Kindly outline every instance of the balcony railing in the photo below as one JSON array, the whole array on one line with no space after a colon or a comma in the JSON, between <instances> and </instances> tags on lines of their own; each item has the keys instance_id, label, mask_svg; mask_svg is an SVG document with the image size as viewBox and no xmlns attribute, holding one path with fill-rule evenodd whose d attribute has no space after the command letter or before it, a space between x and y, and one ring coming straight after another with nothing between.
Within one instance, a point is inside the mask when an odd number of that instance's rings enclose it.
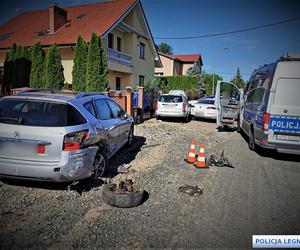
<instances>
[{"instance_id":1,"label":"balcony railing","mask_svg":"<svg viewBox=\"0 0 300 250\"><path fill-rule=\"evenodd\" d=\"M113 62L124 65L131 66L132 66L132 57L130 55L117 51L114 50L109 48L106 48L107 55L107 59Z\"/></svg>"}]
</instances>

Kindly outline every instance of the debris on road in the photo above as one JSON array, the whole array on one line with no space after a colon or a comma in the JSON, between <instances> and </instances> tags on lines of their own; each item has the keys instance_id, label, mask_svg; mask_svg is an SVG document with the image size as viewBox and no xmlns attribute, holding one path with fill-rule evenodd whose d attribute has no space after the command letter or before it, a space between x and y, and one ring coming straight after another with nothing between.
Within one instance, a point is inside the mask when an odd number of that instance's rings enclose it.
<instances>
[{"instance_id":1,"label":"debris on road","mask_svg":"<svg viewBox=\"0 0 300 250\"><path fill-rule=\"evenodd\" d=\"M130 164L124 164L120 166L119 166L117 170L118 173L129 173L129 168L133 166Z\"/></svg>"},{"instance_id":2,"label":"debris on road","mask_svg":"<svg viewBox=\"0 0 300 250\"><path fill-rule=\"evenodd\" d=\"M209 165L214 165L220 167L227 167L234 168L234 167L228 159L224 155L224 149L220 155L219 159L217 159L215 155L212 154L208 160L207 163Z\"/></svg>"},{"instance_id":3,"label":"debris on road","mask_svg":"<svg viewBox=\"0 0 300 250\"><path fill-rule=\"evenodd\" d=\"M178 192L181 192L189 195L195 197L195 196L199 196L203 194L203 190L198 187L199 186L193 186L186 185L182 186L178 188Z\"/></svg>"},{"instance_id":4,"label":"debris on road","mask_svg":"<svg viewBox=\"0 0 300 250\"><path fill-rule=\"evenodd\" d=\"M132 179L128 179L126 178L123 180L117 180L113 183L103 185L102 196L103 201L112 206L116 207L125 208L134 207L140 205L143 201L145 191L138 186L134 184L133 183Z\"/></svg>"}]
</instances>

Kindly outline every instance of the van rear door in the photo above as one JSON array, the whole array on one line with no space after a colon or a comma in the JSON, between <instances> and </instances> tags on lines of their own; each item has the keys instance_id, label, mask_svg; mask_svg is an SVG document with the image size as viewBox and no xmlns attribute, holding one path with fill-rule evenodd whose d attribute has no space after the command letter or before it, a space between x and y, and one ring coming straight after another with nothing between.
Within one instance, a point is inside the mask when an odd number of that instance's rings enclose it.
<instances>
[{"instance_id":1,"label":"van rear door","mask_svg":"<svg viewBox=\"0 0 300 250\"><path fill-rule=\"evenodd\" d=\"M271 138L268 140L275 141L285 143L289 142L299 144L300 142L300 62L279 62L276 69L274 77L273 85L271 89L270 107L269 111L270 113L270 117L269 128L273 133L270 134Z\"/></svg>"},{"instance_id":2,"label":"van rear door","mask_svg":"<svg viewBox=\"0 0 300 250\"><path fill-rule=\"evenodd\" d=\"M234 123L238 116L239 110L240 100L241 94L237 86L230 82L218 81L217 83L216 92L215 105L217 109L217 123L219 126L230 125L234 125Z\"/></svg>"}]
</instances>

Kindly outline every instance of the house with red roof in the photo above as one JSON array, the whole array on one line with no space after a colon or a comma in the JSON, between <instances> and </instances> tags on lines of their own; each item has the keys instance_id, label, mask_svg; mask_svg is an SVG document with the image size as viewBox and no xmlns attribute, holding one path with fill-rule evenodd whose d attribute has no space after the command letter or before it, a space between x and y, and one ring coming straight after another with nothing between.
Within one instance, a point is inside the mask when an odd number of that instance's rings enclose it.
<instances>
[{"instance_id":1,"label":"house with red roof","mask_svg":"<svg viewBox=\"0 0 300 250\"><path fill-rule=\"evenodd\" d=\"M134 87L145 83L154 76L154 66L161 66L161 62L157 52L149 26L141 4L139 0L115 0L110 1L67 7L63 8L55 5L51 6L47 9L41 10L31 11L19 14L7 22L0 26L0 67L3 67L6 53L11 47L14 41L17 45L26 46L32 46L37 42L41 43L46 53L49 47L55 43L59 46L64 72L66 83L72 83L72 75L74 52L77 38L80 34L86 42L89 42L92 32L95 32L104 39L107 55L109 71L110 90L122 90L129 86Z\"/></svg>"},{"instance_id":2,"label":"house with red roof","mask_svg":"<svg viewBox=\"0 0 300 250\"><path fill-rule=\"evenodd\" d=\"M159 51L159 55L162 65L162 67L156 67L155 70L155 75L160 76L170 76L185 75L187 71L191 66L195 65L199 67L200 73L203 65L202 58L200 54L187 54L167 55L160 52Z\"/></svg>"}]
</instances>

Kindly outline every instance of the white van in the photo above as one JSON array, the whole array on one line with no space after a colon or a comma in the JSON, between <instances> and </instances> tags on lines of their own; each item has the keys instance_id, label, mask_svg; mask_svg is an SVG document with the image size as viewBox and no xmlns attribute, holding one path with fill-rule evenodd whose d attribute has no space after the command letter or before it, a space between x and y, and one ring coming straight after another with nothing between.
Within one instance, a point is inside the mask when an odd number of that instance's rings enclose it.
<instances>
[{"instance_id":1,"label":"white van","mask_svg":"<svg viewBox=\"0 0 300 250\"><path fill-rule=\"evenodd\" d=\"M287 54L280 58L277 62L266 65L254 71L250 78L249 82L244 90L244 95L241 102L235 96L239 92L236 86L232 83L219 81L217 85L216 94L216 104L218 111L218 124L223 126L227 122L233 123L237 119L237 129L243 131L249 138L249 148L254 151L258 144L260 147L274 149L278 152L283 153L300 154L300 54ZM224 95L230 98L224 97Z\"/></svg>"}]
</instances>

